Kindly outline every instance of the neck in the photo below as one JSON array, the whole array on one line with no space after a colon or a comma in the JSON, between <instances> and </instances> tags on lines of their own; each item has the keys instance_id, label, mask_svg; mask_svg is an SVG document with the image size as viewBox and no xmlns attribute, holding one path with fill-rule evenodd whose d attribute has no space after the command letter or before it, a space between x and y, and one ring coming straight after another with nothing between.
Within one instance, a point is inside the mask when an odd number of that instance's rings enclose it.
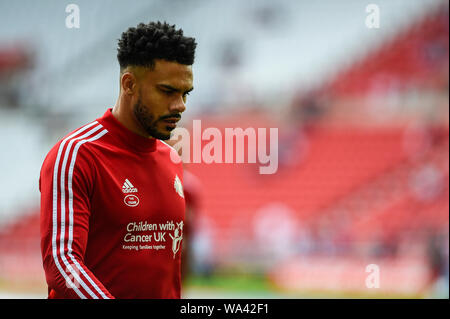
<instances>
[{"instance_id":1,"label":"neck","mask_svg":"<svg viewBox=\"0 0 450 319\"><path fill-rule=\"evenodd\" d=\"M112 110L113 116L125 127L131 131L139 135L147 138L151 138L141 126L135 118L133 112L131 103L126 103L123 99L121 95L117 101Z\"/></svg>"}]
</instances>

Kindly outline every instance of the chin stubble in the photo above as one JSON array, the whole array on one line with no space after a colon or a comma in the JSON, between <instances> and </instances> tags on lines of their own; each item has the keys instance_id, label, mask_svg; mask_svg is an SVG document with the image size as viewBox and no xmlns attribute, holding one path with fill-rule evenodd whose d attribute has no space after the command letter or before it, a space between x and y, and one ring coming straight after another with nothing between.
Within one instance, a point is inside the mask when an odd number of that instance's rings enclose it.
<instances>
[{"instance_id":1,"label":"chin stubble","mask_svg":"<svg viewBox=\"0 0 450 319\"><path fill-rule=\"evenodd\" d=\"M136 119L144 130L152 137L163 140L167 140L170 139L170 134L165 134L157 130L157 120L155 121L152 115L148 113L147 108L143 105L139 99L135 105L133 109L134 115ZM173 129L167 127L169 131Z\"/></svg>"}]
</instances>

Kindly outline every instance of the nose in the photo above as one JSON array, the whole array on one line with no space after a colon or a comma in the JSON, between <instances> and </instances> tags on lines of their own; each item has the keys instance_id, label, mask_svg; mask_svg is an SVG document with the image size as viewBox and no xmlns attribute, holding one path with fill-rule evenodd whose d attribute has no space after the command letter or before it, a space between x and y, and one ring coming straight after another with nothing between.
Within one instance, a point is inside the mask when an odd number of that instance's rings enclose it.
<instances>
[{"instance_id":1,"label":"nose","mask_svg":"<svg viewBox=\"0 0 450 319\"><path fill-rule=\"evenodd\" d=\"M173 102L170 107L170 111L175 113L176 112L181 113L185 111L186 107L184 99L181 97L173 101Z\"/></svg>"}]
</instances>

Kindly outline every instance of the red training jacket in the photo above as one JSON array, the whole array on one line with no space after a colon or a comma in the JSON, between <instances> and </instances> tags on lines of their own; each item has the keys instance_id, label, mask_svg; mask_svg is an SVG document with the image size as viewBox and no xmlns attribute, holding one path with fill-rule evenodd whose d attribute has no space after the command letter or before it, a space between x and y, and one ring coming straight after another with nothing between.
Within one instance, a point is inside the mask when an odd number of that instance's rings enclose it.
<instances>
[{"instance_id":1,"label":"red training jacket","mask_svg":"<svg viewBox=\"0 0 450 319\"><path fill-rule=\"evenodd\" d=\"M177 157L176 151L160 140L142 137L128 130L117 121L112 114L112 110L108 109L103 117L71 133L53 147L46 157L41 169L39 184L41 195L41 247L44 267L50 298L180 298L181 282L181 246L185 213L185 202L182 184L182 160L173 162L170 156Z\"/></svg>"}]
</instances>

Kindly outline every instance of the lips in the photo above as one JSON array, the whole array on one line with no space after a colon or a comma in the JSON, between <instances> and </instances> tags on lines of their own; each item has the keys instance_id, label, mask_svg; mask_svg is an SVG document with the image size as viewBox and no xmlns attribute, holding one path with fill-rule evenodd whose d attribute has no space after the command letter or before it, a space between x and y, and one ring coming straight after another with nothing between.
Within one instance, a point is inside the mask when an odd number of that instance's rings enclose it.
<instances>
[{"instance_id":1,"label":"lips","mask_svg":"<svg viewBox=\"0 0 450 319\"><path fill-rule=\"evenodd\" d=\"M172 130L176 128L177 124L177 122L181 119L177 118L167 118L162 121L164 121L167 128L168 129Z\"/></svg>"},{"instance_id":2,"label":"lips","mask_svg":"<svg viewBox=\"0 0 450 319\"><path fill-rule=\"evenodd\" d=\"M179 118L167 118L163 120L168 123L175 124L181 119Z\"/></svg>"}]
</instances>

